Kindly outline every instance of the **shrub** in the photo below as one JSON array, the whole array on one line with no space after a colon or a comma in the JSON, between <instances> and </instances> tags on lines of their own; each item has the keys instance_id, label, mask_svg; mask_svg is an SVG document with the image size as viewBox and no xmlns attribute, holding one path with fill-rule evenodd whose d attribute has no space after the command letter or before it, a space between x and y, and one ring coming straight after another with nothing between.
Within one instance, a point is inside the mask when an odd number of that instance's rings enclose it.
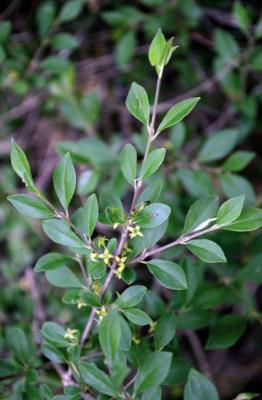
<instances>
[{"instance_id":1,"label":"shrub","mask_svg":"<svg viewBox=\"0 0 262 400\"><path fill-rule=\"evenodd\" d=\"M179 340L175 330L189 329L188 337L200 328L209 328L206 349L218 349L232 347L243 334L248 320L255 317L254 310L245 291L247 269L233 275L234 265L226 272L226 256L231 257L230 248L226 255L213 236L228 248L228 241L234 240L227 231L246 232L258 229L262 224L262 211L253 206L253 193L239 177L228 172L240 169L252 160L253 154L239 151L230 156L221 167L205 167L222 169L221 185L230 197L220 205L209 178L198 171L182 168L178 172L179 181L198 199L191 205L183 221L177 213L173 194L171 198L161 193L164 182L158 178L166 156L163 138L167 129L175 127L174 136L177 147L183 140L183 126L181 122L198 104L200 97L188 98L172 106L158 123L158 100L165 68L177 47L158 30L150 46L148 54L150 65L156 69L157 80L153 104L151 105L147 92L140 84L132 83L126 101L127 110L142 124L146 134L146 143L126 143L118 154L104 144L100 146L93 139L78 143L62 143L59 148L62 158L56 165L53 175L53 187L60 205L53 204L35 184L27 157L21 148L13 140L11 152L12 167L25 184L30 194L9 195L9 201L22 215L42 220L43 231L50 240L58 245L57 250L43 255L36 263L35 272L43 274L53 287L66 289L61 300L68 306L75 309L75 318L67 324L61 323L59 314L53 321L45 321L41 328L41 358L20 328L11 329L8 336L14 359L9 367L18 375L23 374L27 399L39 395L44 399L158 399L170 397L170 387L185 382L184 400L218 399L218 392L212 381L193 368L179 351ZM114 185L103 185L86 198L77 185L80 201L74 200L77 184L77 175L72 159L76 160L81 151L83 156L92 157L100 167L101 183L107 176L108 164L114 171L121 171L121 188L114 193ZM233 149L237 141L236 131L225 130L207 139L198 153L199 162L203 164L221 160ZM39 392L35 385L41 371L50 366L59 374L65 393L54 397L52 385L45 374ZM230 196L240 179L246 195ZM201 197L201 186L211 184L210 194ZM216 279L207 280L203 275L206 267ZM241 313L234 313L235 304L241 304ZM182 225L181 233L174 237Z\"/></svg>"}]
</instances>

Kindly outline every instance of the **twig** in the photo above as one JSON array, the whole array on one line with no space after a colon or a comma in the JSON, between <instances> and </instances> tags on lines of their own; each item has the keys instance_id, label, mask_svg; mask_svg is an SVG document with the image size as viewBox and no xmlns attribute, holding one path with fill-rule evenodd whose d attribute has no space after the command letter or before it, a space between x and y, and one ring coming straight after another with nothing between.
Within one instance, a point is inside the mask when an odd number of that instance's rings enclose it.
<instances>
[{"instance_id":1,"label":"twig","mask_svg":"<svg viewBox=\"0 0 262 400\"><path fill-rule=\"evenodd\" d=\"M161 246L157 248L147 252L143 253L135 259L131 260L129 264L134 264L143 261L144 259L168 249L175 246L184 244L192 239L193 239L207 233L213 232L219 229L219 225L214 225L210 227L200 231L194 232L188 235L182 235L176 240L163 246Z\"/></svg>"},{"instance_id":2,"label":"twig","mask_svg":"<svg viewBox=\"0 0 262 400\"><path fill-rule=\"evenodd\" d=\"M29 97L26 99L20 104L14 107L10 110L5 113L2 114L0 121L0 123L4 123L11 119L16 118L22 117L22 116L31 111L39 106L41 102L43 97L43 93L41 93Z\"/></svg>"},{"instance_id":3,"label":"twig","mask_svg":"<svg viewBox=\"0 0 262 400\"><path fill-rule=\"evenodd\" d=\"M185 330L184 334L186 335L191 346L196 359L198 363L200 369L205 375L208 379L212 379L212 374L210 368L209 363L201 344L199 339L197 335L194 331L189 330Z\"/></svg>"}]
</instances>

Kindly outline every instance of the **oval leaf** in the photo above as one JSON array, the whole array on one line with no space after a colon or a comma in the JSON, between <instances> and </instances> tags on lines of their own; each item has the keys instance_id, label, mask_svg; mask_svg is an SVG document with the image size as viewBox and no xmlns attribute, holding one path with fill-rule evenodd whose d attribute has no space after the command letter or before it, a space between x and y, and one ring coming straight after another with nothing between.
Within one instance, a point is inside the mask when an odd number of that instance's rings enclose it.
<instances>
[{"instance_id":1,"label":"oval leaf","mask_svg":"<svg viewBox=\"0 0 262 400\"><path fill-rule=\"evenodd\" d=\"M59 220L55 219L51 219L43 222L43 227L44 231L49 238L54 242L62 245L67 246L79 248L83 248L86 246L70 228L68 224L64 221Z\"/></svg>"},{"instance_id":2,"label":"oval leaf","mask_svg":"<svg viewBox=\"0 0 262 400\"><path fill-rule=\"evenodd\" d=\"M53 180L54 187L57 195L61 204L66 211L68 208L68 206L72 198L75 191L76 183L76 176L75 169L73 164L69 153L67 153L58 163L54 171Z\"/></svg>"},{"instance_id":3,"label":"oval leaf","mask_svg":"<svg viewBox=\"0 0 262 400\"><path fill-rule=\"evenodd\" d=\"M109 396L113 396L115 397L118 393L115 388L113 383L108 376L93 363L89 363L82 361L78 362L78 367L80 374L81 377L86 384L90 386L94 389Z\"/></svg>"},{"instance_id":4,"label":"oval leaf","mask_svg":"<svg viewBox=\"0 0 262 400\"><path fill-rule=\"evenodd\" d=\"M74 260L71 257L64 254L58 253L47 253L38 260L35 267L34 271L37 272L43 272L45 271L57 269L65 266Z\"/></svg>"},{"instance_id":5,"label":"oval leaf","mask_svg":"<svg viewBox=\"0 0 262 400\"><path fill-rule=\"evenodd\" d=\"M197 240L192 240L185 243L186 247L196 256L203 261L209 263L216 263L220 262L224 263L226 262L226 258L222 249L215 242L205 239L195 239Z\"/></svg>"},{"instance_id":6,"label":"oval leaf","mask_svg":"<svg viewBox=\"0 0 262 400\"><path fill-rule=\"evenodd\" d=\"M158 148L160 149L153 150L148 156L146 160L142 166L141 169L140 175L141 179L146 179L151 176L154 172L156 172L163 162L163 161L165 157L166 150L163 148Z\"/></svg>"},{"instance_id":7,"label":"oval leaf","mask_svg":"<svg viewBox=\"0 0 262 400\"><path fill-rule=\"evenodd\" d=\"M140 212L138 214L134 220L134 222L143 228L154 228L164 223L168 218L170 214L170 209L167 205L159 203L154 203L146 207Z\"/></svg>"},{"instance_id":8,"label":"oval leaf","mask_svg":"<svg viewBox=\"0 0 262 400\"><path fill-rule=\"evenodd\" d=\"M242 211L245 199L245 195L242 195L235 197L228 200L224 203L222 205L219 210L217 220L217 224L220 225L227 225L231 223L237 219L240 215Z\"/></svg>"},{"instance_id":9,"label":"oval leaf","mask_svg":"<svg viewBox=\"0 0 262 400\"><path fill-rule=\"evenodd\" d=\"M118 307L123 308L130 308L134 307L141 302L147 290L145 286L139 285L135 285L126 289L118 298L115 303Z\"/></svg>"},{"instance_id":10,"label":"oval leaf","mask_svg":"<svg viewBox=\"0 0 262 400\"><path fill-rule=\"evenodd\" d=\"M53 286L61 288L83 288L85 287L78 278L69 268L65 267L60 267L62 268L47 271L45 274L46 278Z\"/></svg>"},{"instance_id":11,"label":"oval leaf","mask_svg":"<svg viewBox=\"0 0 262 400\"><path fill-rule=\"evenodd\" d=\"M118 350L121 337L121 322L119 314L115 309L106 315L102 320L99 326L99 339L101 347L108 361L111 363L115 357Z\"/></svg>"},{"instance_id":12,"label":"oval leaf","mask_svg":"<svg viewBox=\"0 0 262 400\"><path fill-rule=\"evenodd\" d=\"M146 126L149 124L150 112L150 107L148 97L145 89L141 86L134 82L132 84L126 100L126 106L130 113L141 122Z\"/></svg>"},{"instance_id":13,"label":"oval leaf","mask_svg":"<svg viewBox=\"0 0 262 400\"><path fill-rule=\"evenodd\" d=\"M197 98L190 98L180 102L172 107L167 113L164 117L159 126L157 130L156 135L157 135L163 130L175 125L176 124L181 121L184 117L188 115L196 105L200 99L200 97L195 97Z\"/></svg>"},{"instance_id":14,"label":"oval leaf","mask_svg":"<svg viewBox=\"0 0 262 400\"><path fill-rule=\"evenodd\" d=\"M40 219L46 219L51 218L55 215L54 214L44 203L34 196L21 194L19 195L8 196L8 201L23 215L33 218Z\"/></svg>"},{"instance_id":15,"label":"oval leaf","mask_svg":"<svg viewBox=\"0 0 262 400\"><path fill-rule=\"evenodd\" d=\"M134 146L130 144L126 144L123 148L120 154L120 164L121 170L123 174L127 181L130 185L134 185L134 181L136 177L137 161L137 154L136 150Z\"/></svg>"},{"instance_id":16,"label":"oval leaf","mask_svg":"<svg viewBox=\"0 0 262 400\"><path fill-rule=\"evenodd\" d=\"M219 400L218 394L216 389L212 382L208 380L205 376L193 369L191 369L188 378L185 388L184 396L184 400Z\"/></svg>"},{"instance_id":17,"label":"oval leaf","mask_svg":"<svg viewBox=\"0 0 262 400\"><path fill-rule=\"evenodd\" d=\"M139 309L135 308L129 308L123 310L124 315L126 316L128 320L135 324L140 326L144 326L150 324L152 321L150 317L143 311Z\"/></svg>"},{"instance_id":18,"label":"oval leaf","mask_svg":"<svg viewBox=\"0 0 262 400\"><path fill-rule=\"evenodd\" d=\"M150 261L146 263L149 270L154 276L155 278L159 280L162 285L170 289L183 290L187 288L187 285L185 273L179 265L175 263L170 261L160 260L155 259Z\"/></svg>"},{"instance_id":19,"label":"oval leaf","mask_svg":"<svg viewBox=\"0 0 262 400\"><path fill-rule=\"evenodd\" d=\"M89 238L91 237L97 224L99 212L97 198L95 194L92 194L88 199L83 209L83 216L84 222L86 225L86 233Z\"/></svg>"},{"instance_id":20,"label":"oval leaf","mask_svg":"<svg viewBox=\"0 0 262 400\"><path fill-rule=\"evenodd\" d=\"M190 208L186 216L185 224L184 225L183 234L187 234L197 230L201 227L204 222L208 221L216 216L218 208L218 197L210 195L212 196L206 196L201 198L194 203Z\"/></svg>"},{"instance_id":21,"label":"oval leaf","mask_svg":"<svg viewBox=\"0 0 262 400\"><path fill-rule=\"evenodd\" d=\"M171 366L172 354L168 352L155 352L147 356L140 366L139 366L135 381L135 385L134 390L135 393L140 393L152 387L160 385L163 382L167 375Z\"/></svg>"}]
</instances>

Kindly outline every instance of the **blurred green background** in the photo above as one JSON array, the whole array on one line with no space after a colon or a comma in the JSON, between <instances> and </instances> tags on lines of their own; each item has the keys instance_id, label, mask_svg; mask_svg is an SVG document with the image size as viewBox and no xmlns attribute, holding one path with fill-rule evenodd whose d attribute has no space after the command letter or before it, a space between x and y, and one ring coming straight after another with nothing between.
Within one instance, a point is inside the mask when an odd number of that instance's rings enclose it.
<instances>
[{"instance_id":1,"label":"blurred green background","mask_svg":"<svg viewBox=\"0 0 262 400\"><path fill-rule=\"evenodd\" d=\"M180 0L174 1L152 0L129 1L73 0L69 4L61 0L43 1L1 0L0 11L0 236L1 247L0 346L4 358L9 355L6 339L9 326L20 326L31 335L31 330L45 315L35 316L34 303L40 301L33 286L32 268L38 258L51 248L38 223L19 216L6 201L6 197L23 189L11 169L9 160L10 140L12 136L27 153L38 187L53 196L51 188L52 172L60 154L70 151L78 167L78 194L84 197L96 190L113 193L122 198L126 192L126 185L115 162L120 149L124 143L132 141L142 153L146 136L124 105L129 86L134 80L147 88L152 101L156 80L155 71L150 67L147 57L148 46L158 28L162 29L167 37L175 37L174 41L179 47L165 71L160 100L159 112L167 111L176 101L193 96L201 96L201 101L190 117L160 138L161 144L167 148L167 162L158 177L164 182L164 199L174 210L166 237L172 238L180 232L186 211L194 200L207 193L219 192L221 199L244 193L249 204L259 207L262 201L262 143L261 139L262 61L262 2L253 0L237 3L227 0L208 1ZM205 301L221 283L224 290L222 298L233 296L234 300L230 305L237 314L240 307L250 320L244 337L231 349L208 352L208 360L222 399L231 399L241 391L259 392L261 388L261 315L259 311L262 299L260 284L262 280L262 235L256 232L251 234L220 233L218 238L230 255L229 265L209 268L207 272L207 279L199 290L197 316L206 311ZM74 315L74 311L60 301L61 294L37 277L41 283L46 313L51 318L58 315L61 321L78 320L82 314ZM5 381L9 365L4 365L0 372L0 386L3 390L3 399L22 399L18 382ZM191 348L193 339L181 329L181 352L191 364L197 365L198 357ZM170 378L172 398L181 398L181 385L185 380L186 373ZM205 323L191 329L200 329L199 342L206 340ZM219 293L213 305L227 308L219 298ZM180 303L179 295L173 299L175 305ZM180 257L173 251L167 257Z\"/></svg>"}]
</instances>

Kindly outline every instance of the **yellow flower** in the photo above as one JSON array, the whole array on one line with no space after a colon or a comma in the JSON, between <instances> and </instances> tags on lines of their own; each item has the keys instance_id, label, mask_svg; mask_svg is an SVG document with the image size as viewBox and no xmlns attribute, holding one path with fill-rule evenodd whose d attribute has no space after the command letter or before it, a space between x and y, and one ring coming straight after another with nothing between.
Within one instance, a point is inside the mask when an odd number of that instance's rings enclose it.
<instances>
[{"instance_id":1,"label":"yellow flower","mask_svg":"<svg viewBox=\"0 0 262 400\"><path fill-rule=\"evenodd\" d=\"M124 257L115 256L115 258L116 262L119 267L120 268L124 269L125 267L125 263L127 259L128 258L124 256Z\"/></svg>"},{"instance_id":2,"label":"yellow flower","mask_svg":"<svg viewBox=\"0 0 262 400\"><path fill-rule=\"evenodd\" d=\"M97 244L98 242L98 247L104 247L105 245L105 243L108 239L104 236L100 236L98 239Z\"/></svg>"},{"instance_id":3,"label":"yellow flower","mask_svg":"<svg viewBox=\"0 0 262 400\"><path fill-rule=\"evenodd\" d=\"M138 225L134 225L136 226L129 226L128 229L129 233L129 237L132 239L138 236L141 237L143 237L144 236L140 229L140 226Z\"/></svg>"},{"instance_id":4,"label":"yellow flower","mask_svg":"<svg viewBox=\"0 0 262 400\"><path fill-rule=\"evenodd\" d=\"M151 322L150 325L149 329L149 333L150 333L154 332L156 324L156 322Z\"/></svg>"},{"instance_id":5,"label":"yellow flower","mask_svg":"<svg viewBox=\"0 0 262 400\"><path fill-rule=\"evenodd\" d=\"M74 341L76 340L76 336L78 333L79 332L75 329L70 329L69 327L66 331L65 335L64 336L65 339L70 339L68 340Z\"/></svg>"},{"instance_id":6,"label":"yellow flower","mask_svg":"<svg viewBox=\"0 0 262 400\"><path fill-rule=\"evenodd\" d=\"M113 255L109 253L108 249L106 248L105 247L104 253L100 254L99 255L98 257L102 259L103 259L104 262L107 266L109 263L111 258L113 258Z\"/></svg>"},{"instance_id":7,"label":"yellow flower","mask_svg":"<svg viewBox=\"0 0 262 400\"><path fill-rule=\"evenodd\" d=\"M105 307L106 306L102 306L100 310L96 310L96 313L99 317L99 321L101 321L104 316L107 315L107 311Z\"/></svg>"},{"instance_id":8,"label":"yellow flower","mask_svg":"<svg viewBox=\"0 0 262 400\"><path fill-rule=\"evenodd\" d=\"M123 278L122 277L122 271L117 268L118 269L116 269L113 271L114 273L118 278L119 279Z\"/></svg>"},{"instance_id":9,"label":"yellow flower","mask_svg":"<svg viewBox=\"0 0 262 400\"><path fill-rule=\"evenodd\" d=\"M100 286L98 282L93 282L92 287L92 288L95 293L95 294L99 295L100 293Z\"/></svg>"},{"instance_id":10,"label":"yellow flower","mask_svg":"<svg viewBox=\"0 0 262 400\"><path fill-rule=\"evenodd\" d=\"M79 299L77 303L77 308L79 309L87 305L85 303L82 299Z\"/></svg>"},{"instance_id":11,"label":"yellow flower","mask_svg":"<svg viewBox=\"0 0 262 400\"><path fill-rule=\"evenodd\" d=\"M132 340L137 346L140 342L141 341L139 337L137 336L139 335L133 335Z\"/></svg>"},{"instance_id":12,"label":"yellow flower","mask_svg":"<svg viewBox=\"0 0 262 400\"><path fill-rule=\"evenodd\" d=\"M91 261L96 262L97 262L97 260L98 254L94 252L91 252L90 257Z\"/></svg>"}]
</instances>

